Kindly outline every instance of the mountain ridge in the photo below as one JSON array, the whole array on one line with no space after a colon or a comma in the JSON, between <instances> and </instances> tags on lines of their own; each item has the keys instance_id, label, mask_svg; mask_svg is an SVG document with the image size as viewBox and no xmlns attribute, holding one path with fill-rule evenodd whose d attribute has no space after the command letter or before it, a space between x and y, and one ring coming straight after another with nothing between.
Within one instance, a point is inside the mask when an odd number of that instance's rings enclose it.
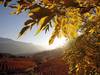
<instances>
[{"instance_id":1,"label":"mountain ridge","mask_svg":"<svg viewBox=\"0 0 100 75\"><path fill-rule=\"evenodd\" d=\"M43 48L43 47L36 45L35 45L31 43L28 43L24 42L26 43L22 42L13 40L8 38L4 38L0 37L0 53L6 53L17 54L30 53L34 53L41 52Z\"/></svg>"}]
</instances>

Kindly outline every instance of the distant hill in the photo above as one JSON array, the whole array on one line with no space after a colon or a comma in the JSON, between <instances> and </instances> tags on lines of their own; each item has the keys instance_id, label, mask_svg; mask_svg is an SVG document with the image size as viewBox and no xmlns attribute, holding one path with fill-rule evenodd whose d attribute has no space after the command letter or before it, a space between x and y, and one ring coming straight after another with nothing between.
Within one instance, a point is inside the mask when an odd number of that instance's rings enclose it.
<instances>
[{"instance_id":1,"label":"distant hill","mask_svg":"<svg viewBox=\"0 0 100 75\"><path fill-rule=\"evenodd\" d=\"M57 48L59 49L55 49L50 51L45 51L37 53L33 55L34 57L41 58L42 57L43 58L47 58L52 57L50 58L58 57L64 54L63 50L61 48Z\"/></svg>"},{"instance_id":2,"label":"distant hill","mask_svg":"<svg viewBox=\"0 0 100 75\"><path fill-rule=\"evenodd\" d=\"M2 58L6 58L15 57L17 56L7 53L0 53L0 59Z\"/></svg>"},{"instance_id":3,"label":"distant hill","mask_svg":"<svg viewBox=\"0 0 100 75\"><path fill-rule=\"evenodd\" d=\"M39 63L43 63L49 60L51 60L57 58L55 59L60 58L64 55L64 50L60 49L62 48L57 48L59 49L55 49L50 51L46 51L40 52L29 56L32 56L35 60L36 58L36 62Z\"/></svg>"},{"instance_id":4,"label":"distant hill","mask_svg":"<svg viewBox=\"0 0 100 75\"><path fill-rule=\"evenodd\" d=\"M27 43L16 41L6 38L0 38L0 53L4 53L17 54L28 54L32 53L32 54L42 51L43 48L40 46L29 43Z\"/></svg>"},{"instance_id":5,"label":"distant hill","mask_svg":"<svg viewBox=\"0 0 100 75\"><path fill-rule=\"evenodd\" d=\"M0 53L5 56L6 55L7 56L9 54L20 56L27 56L35 58L36 60L40 62L41 60L41 62L45 60L45 59L50 60L55 58L60 57L64 54L64 50L61 49L63 48L59 48L51 50L45 50L40 46L34 45L30 43L26 43L12 40L10 39L4 38L0 38Z\"/></svg>"}]
</instances>

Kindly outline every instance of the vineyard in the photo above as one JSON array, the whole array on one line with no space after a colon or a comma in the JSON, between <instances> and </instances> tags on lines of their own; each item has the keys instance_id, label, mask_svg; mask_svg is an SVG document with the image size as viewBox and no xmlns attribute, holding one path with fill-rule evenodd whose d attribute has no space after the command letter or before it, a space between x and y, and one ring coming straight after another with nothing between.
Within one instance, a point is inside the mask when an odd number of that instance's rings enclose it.
<instances>
[{"instance_id":1,"label":"vineyard","mask_svg":"<svg viewBox=\"0 0 100 75\"><path fill-rule=\"evenodd\" d=\"M32 71L33 71L34 67L36 67L36 63L32 60L34 59L26 58L3 58L1 59L0 60L0 73L8 73L6 74L15 73L26 73ZM26 63L26 61L27 61L27 62Z\"/></svg>"}]
</instances>

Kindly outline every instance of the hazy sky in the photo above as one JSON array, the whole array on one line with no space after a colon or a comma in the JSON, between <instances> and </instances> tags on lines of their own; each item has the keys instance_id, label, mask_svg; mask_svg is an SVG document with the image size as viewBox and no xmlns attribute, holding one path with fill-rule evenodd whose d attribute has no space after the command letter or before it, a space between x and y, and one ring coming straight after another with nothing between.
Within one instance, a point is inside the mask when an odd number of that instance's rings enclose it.
<instances>
[{"instance_id":1,"label":"hazy sky","mask_svg":"<svg viewBox=\"0 0 100 75\"><path fill-rule=\"evenodd\" d=\"M28 18L27 13L24 13L26 12L19 14L21 15L10 15L11 10L12 11L9 7L9 9L7 8L3 8L5 7L0 6L0 37L8 38L21 41L28 42L40 45L47 46L48 46L48 42L51 32L51 30L46 34L43 32L36 36L34 36L35 32L36 28L37 29L36 25L35 28L34 26L31 32L30 31L21 38L19 39L17 39L18 34L22 27L24 23ZM54 47L58 45L56 44L60 45L59 41L57 38L52 46L49 46L52 47L53 46Z\"/></svg>"}]
</instances>

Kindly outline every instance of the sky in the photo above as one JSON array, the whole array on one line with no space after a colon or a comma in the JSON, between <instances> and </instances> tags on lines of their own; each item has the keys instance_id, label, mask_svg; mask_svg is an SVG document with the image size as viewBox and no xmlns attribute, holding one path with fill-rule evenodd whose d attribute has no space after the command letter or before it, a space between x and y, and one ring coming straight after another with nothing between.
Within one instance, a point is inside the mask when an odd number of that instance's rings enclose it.
<instances>
[{"instance_id":1,"label":"sky","mask_svg":"<svg viewBox=\"0 0 100 75\"><path fill-rule=\"evenodd\" d=\"M41 32L39 35L35 36L34 37L35 32L37 29L37 28L35 25L32 30L33 31L28 31L25 35L18 39L17 40L18 34L23 26L25 21L28 19L27 13L25 12L24 12L19 15L10 15L10 12L13 11L9 8L5 8L2 6L0 6L0 37L8 38L19 41L25 42L32 43L36 45L40 45L46 48L50 48L53 49L57 47L62 46L65 42L65 38L59 39L56 38L56 39L53 44L49 46L48 42L52 31L51 29L46 35L45 32Z\"/></svg>"}]
</instances>

